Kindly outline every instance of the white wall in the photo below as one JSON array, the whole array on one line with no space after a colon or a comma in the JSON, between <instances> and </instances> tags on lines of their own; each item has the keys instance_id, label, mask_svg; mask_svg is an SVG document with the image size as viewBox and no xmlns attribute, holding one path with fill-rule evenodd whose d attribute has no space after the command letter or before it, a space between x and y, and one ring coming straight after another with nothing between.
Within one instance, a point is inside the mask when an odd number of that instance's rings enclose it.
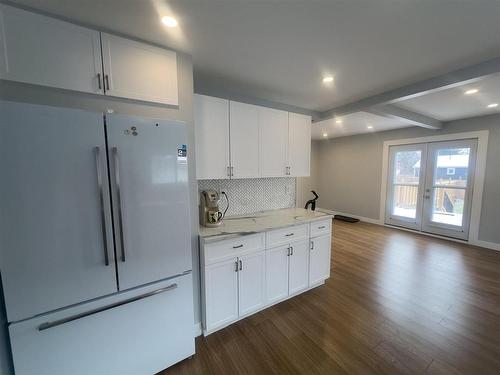
<instances>
[{"instance_id":1,"label":"white wall","mask_svg":"<svg viewBox=\"0 0 500 375\"><path fill-rule=\"evenodd\" d=\"M320 194L319 207L330 210L342 212L356 216L379 220L380 208L380 196L382 172L382 163L383 141L390 140L482 130L489 130L489 139L485 182L479 234L479 240L500 244L500 233L498 225L500 221L500 115L491 115L446 123L442 130L436 131L416 127L376 133L351 136L315 142L313 146L317 153L316 166L318 171L315 183Z\"/></svg>"}]
</instances>

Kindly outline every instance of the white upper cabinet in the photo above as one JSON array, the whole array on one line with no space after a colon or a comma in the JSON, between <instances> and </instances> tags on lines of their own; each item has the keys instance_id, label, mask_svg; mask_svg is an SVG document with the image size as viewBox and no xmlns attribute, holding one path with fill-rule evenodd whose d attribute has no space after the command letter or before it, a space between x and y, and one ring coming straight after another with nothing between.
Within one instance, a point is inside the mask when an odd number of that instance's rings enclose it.
<instances>
[{"instance_id":1,"label":"white upper cabinet","mask_svg":"<svg viewBox=\"0 0 500 375\"><path fill-rule=\"evenodd\" d=\"M172 105L178 105L177 60L176 53L163 49L115 36L103 33L101 35L105 84L106 94L113 96Z\"/></svg>"},{"instance_id":2,"label":"white upper cabinet","mask_svg":"<svg viewBox=\"0 0 500 375\"><path fill-rule=\"evenodd\" d=\"M195 95L194 100L195 133L196 153L196 173L197 179L220 179L229 178L229 100L201 95Z\"/></svg>"},{"instance_id":3,"label":"white upper cabinet","mask_svg":"<svg viewBox=\"0 0 500 375\"><path fill-rule=\"evenodd\" d=\"M259 107L252 105L230 101L230 138L231 160L231 177L236 178L252 178L260 176L260 167L259 158L260 154L259 145Z\"/></svg>"},{"instance_id":4,"label":"white upper cabinet","mask_svg":"<svg viewBox=\"0 0 500 375\"><path fill-rule=\"evenodd\" d=\"M99 32L54 19L0 4L0 79L9 80L90 93L103 93L102 73L101 54Z\"/></svg>"},{"instance_id":5,"label":"white upper cabinet","mask_svg":"<svg viewBox=\"0 0 500 375\"><path fill-rule=\"evenodd\" d=\"M310 176L311 133L311 117L305 115L293 113L289 113L288 136L288 152L289 172L290 176L297 177Z\"/></svg>"},{"instance_id":6,"label":"white upper cabinet","mask_svg":"<svg viewBox=\"0 0 500 375\"><path fill-rule=\"evenodd\" d=\"M261 107L259 111L260 143L260 161L261 177L279 177L287 175L287 154L288 132L288 112L274 109Z\"/></svg>"}]
</instances>

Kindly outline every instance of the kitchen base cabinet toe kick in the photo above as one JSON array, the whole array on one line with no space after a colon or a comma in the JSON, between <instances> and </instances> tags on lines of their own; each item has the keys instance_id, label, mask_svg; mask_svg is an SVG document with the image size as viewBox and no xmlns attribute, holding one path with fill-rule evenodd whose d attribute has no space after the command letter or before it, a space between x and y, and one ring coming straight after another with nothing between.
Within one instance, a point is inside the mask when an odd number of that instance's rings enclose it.
<instances>
[{"instance_id":1,"label":"kitchen base cabinet toe kick","mask_svg":"<svg viewBox=\"0 0 500 375\"><path fill-rule=\"evenodd\" d=\"M310 222L229 239L205 242L202 236L200 241L201 255L202 311L203 335L208 335L233 323L268 307L323 284L330 276L331 243L332 229L331 216Z\"/></svg>"}]
</instances>

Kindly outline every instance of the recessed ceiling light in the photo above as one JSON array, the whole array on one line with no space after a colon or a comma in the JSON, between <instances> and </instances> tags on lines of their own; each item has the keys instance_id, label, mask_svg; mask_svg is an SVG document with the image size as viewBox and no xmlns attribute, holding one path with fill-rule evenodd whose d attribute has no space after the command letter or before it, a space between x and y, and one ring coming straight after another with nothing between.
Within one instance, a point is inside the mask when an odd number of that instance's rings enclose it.
<instances>
[{"instance_id":1,"label":"recessed ceiling light","mask_svg":"<svg viewBox=\"0 0 500 375\"><path fill-rule=\"evenodd\" d=\"M369 129L373 129L373 126L372 125L368 125L367 128Z\"/></svg>"},{"instance_id":2,"label":"recessed ceiling light","mask_svg":"<svg viewBox=\"0 0 500 375\"><path fill-rule=\"evenodd\" d=\"M330 83L334 81L334 77L332 76L325 76L323 79L323 83Z\"/></svg>"},{"instance_id":3,"label":"recessed ceiling light","mask_svg":"<svg viewBox=\"0 0 500 375\"><path fill-rule=\"evenodd\" d=\"M477 93L479 90L477 89L472 89L468 90L464 93L467 95L469 95Z\"/></svg>"},{"instance_id":4,"label":"recessed ceiling light","mask_svg":"<svg viewBox=\"0 0 500 375\"><path fill-rule=\"evenodd\" d=\"M338 124L342 124L342 120L341 119L337 119L334 121Z\"/></svg>"},{"instance_id":5,"label":"recessed ceiling light","mask_svg":"<svg viewBox=\"0 0 500 375\"><path fill-rule=\"evenodd\" d=\"M491 104L490 104L486 107L490 108L494 108L498 106L498 103L493 103Z\"/></svg>"},{"instance_id":6,"label":"recessed ceiling light","mask_svg":"<svg viewBox=\"0 0 500 375\"><path fill-rule=\"evenodd\" d=\"M168 27L176 27L178 24L177 20L174 18L170 16L163 16L161 20L163 24L167 26Z\"/></svg>"},{"instance_id":7,"label":"recessed ceiling light","mask_svg":"<svg viewBox=\"0 0 500 375\"><path fill-rule=\"evenodd\" d=\"M323 133L323 137L327 137L329 135L327 133Z\"/></svg>"}]
</instances>

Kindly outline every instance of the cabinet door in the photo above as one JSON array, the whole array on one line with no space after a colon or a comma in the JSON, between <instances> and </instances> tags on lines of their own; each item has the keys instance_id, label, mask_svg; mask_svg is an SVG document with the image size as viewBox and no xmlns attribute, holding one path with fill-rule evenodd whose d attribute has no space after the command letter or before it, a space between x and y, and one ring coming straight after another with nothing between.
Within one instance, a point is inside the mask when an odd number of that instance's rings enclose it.
<instances>
[{"instance_id":1,"label":"cabinet door","mask_svg":"<svg viewBox=\"0 0 500 375\"><path fill-rule=\"evenodd\" d=\"M106 295L117 291L111 222L109 207L110 201L107 180L107 166L103 119L101 114L86 112L78 110L0 101L0 157L8 167L3 168L0 188L0 263L8 320L16 321L49 311Z\"/></svg>"},{"instance_id":2,"label":"cabinet door","mask_svg":"<svg viewBox=\"0 0 500 375\"><path fill-rule=\"evenodd\" d=\"M230 138L232 177L237 178L255 178L260 176L259 159L259 107L252 105L230 101Z\"/></svg>"},{"instance_id":3,"label":"cabinet door","mask_svg":"<svg viewBox=\"0 0 500 375\"><path fill-rule=\"evenodd\" d=\"M242 316L257 310L263 306L265 302L265 252L263 251L258 253L245 256L239 258L239 269L238 273L239 283L239 316Z\"/></svg>"},{"instance_id":4,"label":"cabinet door","mask_svg":"<svg viewBox=\"0 0 500 375\"><path fill-rule=\"evenodd\" d=\"M289 261L289 296L305 289L308 287L309 275L309 239L304 241L295 242L290 245L291 249L291 253Z\"/></svg>"},{"instance_id":5,"label":"cabinet door","mask_svg":"<svg viewBox=\"0 0 500 375\"><path fill-rule=\"evenodd\" d=\"M180 122L142 118L114 114L106 116L108 143L110 159L116 245L119 256L117 264L120 291L184 273L192 268L191 239L189 219L188 168L186 157L179 156L178 149L182 150L187 143L186 125Z\"/></svg>"},{"instance_id":6,"label":"cabinet door","mask_svg":"<svg viewBox=\"0 0 500 375\"><path fill-rule=\"evenodd\" d=\"M222 179L229 178L229 101L224 99L200 95L194 95L194 109L196 141L196 175L197 179Z\"/></svg>"},{"instance_id":7,"label":"cabinet door","mask_svg":"<svg viewBox=\"0 0 500 375\"><path fill-rule=\"evenodd\" d=\"M210 331L238 319L238 266L237 257L229 260L211 265L205 267L205 320L206 330Z\"/></svg>"},{"instance_id":8,"label":"cabinet door","mask_svg":"<svg viewBox=\"0 0 500 375\"><path fill-rule=\"evenodd\" d=\"M266 295L267 303L273 303L288 297L288 272L289 246L287 245L268 250L266 252Z\"/></svg>"},{"instance_id":9,"label":"cabinet door","mask_svg":"<svg viewBox=\"0 0 500 375\"><path fill-rule=\"evenodd\" d=\"M2 79L91 93L103 93L102 84L99 80L102 68L99 32L51 18L0 4L0 78Z\"/></svg>"},{"instance_id":10,"label":"cabinet door","mask_svg":"<svg viewBox=\"0 0 500 375\"><path fill-rule=\"evenodd\" d=\"M310 176L311 133L311 117L301 114L289 113L289 132L288 149L289 169L290 175L295 177Z\"/></svg>"},{"instance_id":11,"label":"cabinet door","mask_svg":"<svg viewBox=\"0 0 500 375\"><path fill-rule=\"evenodd\" d=\"M329 235L313 238L312 237L310 244L310 256L309 279L309 284L312 285L317 284L322 282L326 279L330 277L331 251L331 236Z\"/></svg>"},{"instance_id":12,"label":"cabinet door","mask_svg":"<svg viewBox=\"0 0 500 375\"><path fill-rule=\"evenodd\" d=\"M288 132L288 112L262 107L259 111L260 141L260 165L262 177L279 177L287 175L287 162L286 158L287 154Z\"/></svg>"},{"instance_id":13,"label":"cabinet door","mask_svg":"<svg viewBox=\"0 0 500 375\"><path fill-rule=\"evenodd\" d=\"M175 52L159 48L120 37L102 33L101 36L106 95L153 102L170 105L178 106L177 58Z\"/></svg>"}]
</instances>

